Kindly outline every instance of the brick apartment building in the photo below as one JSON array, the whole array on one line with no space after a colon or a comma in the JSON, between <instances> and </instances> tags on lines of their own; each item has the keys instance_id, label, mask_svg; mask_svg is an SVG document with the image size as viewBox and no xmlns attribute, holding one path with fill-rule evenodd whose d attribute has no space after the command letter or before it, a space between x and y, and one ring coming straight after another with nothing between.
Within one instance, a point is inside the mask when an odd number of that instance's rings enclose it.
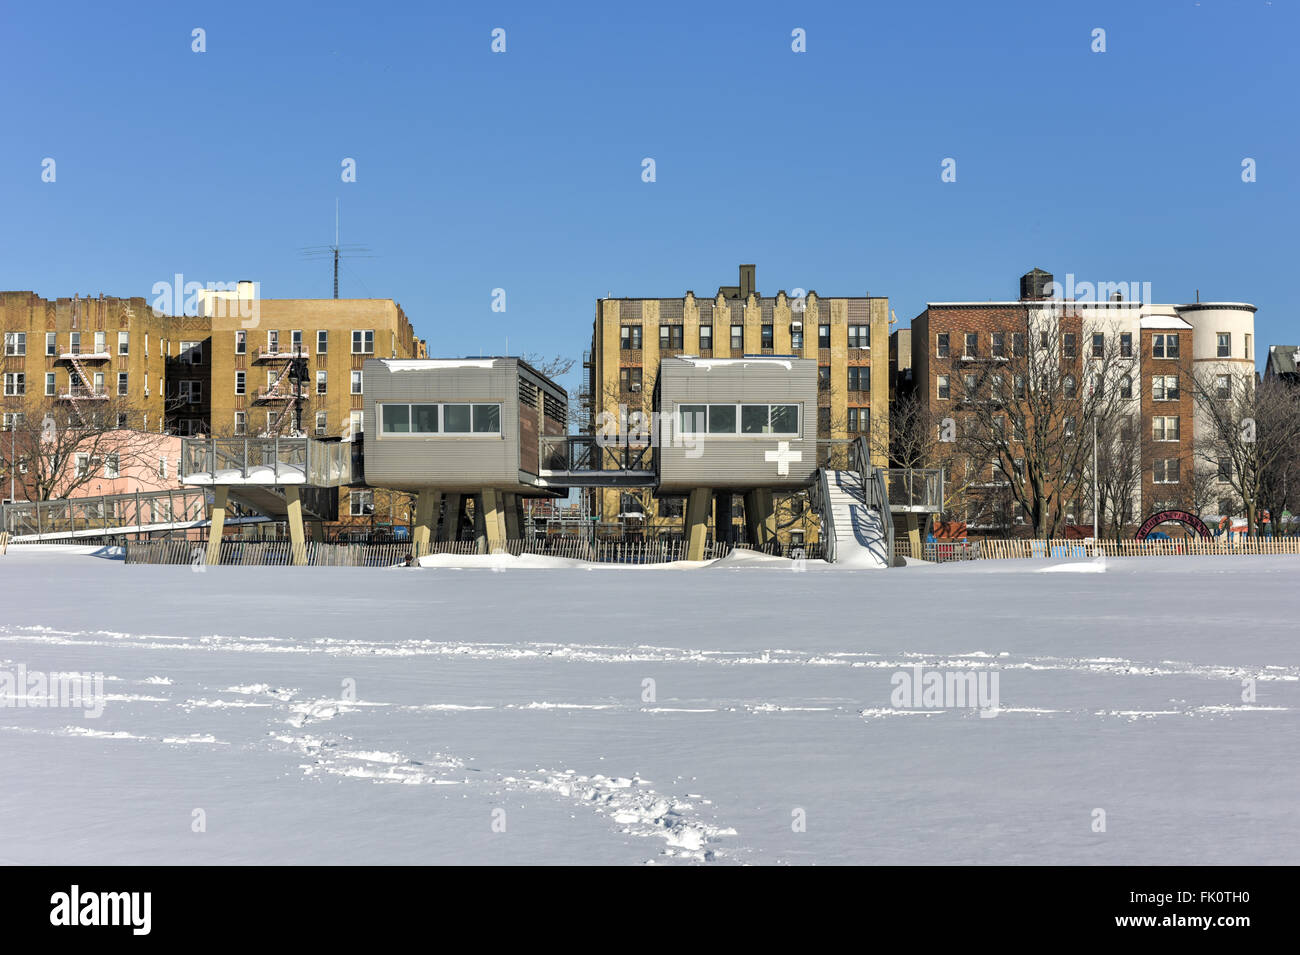
<instances>
[{"instance_id":1,"label":"brick apartment building","mask_svg":"<svg viewBox=\"0 0 1300 955\"><path fill-rule=\"evenodd\" d=\"M128 409L125 427L177 435L286 435L294 432L300 414L302 433L320 437L349 436L362 433L363 362L373 357L427 358L426 343L416 337L404 310L392 299L259 299L254 282L240 282L236 291L202 292L196 316L156 315L146 298L77 298L48 301L30 292L0 292L0 329L4 337L2 410L5 424L34 398L47 396L74 417L113 397L113 408ZM342 490L339 511L342 523L407 523L410 517L407 495L376 489ZM293 358L301 357L306 372L300 386L290 375Z\"/></svg>"},{"instance_id":2,"label":"brick apartment building","mask_svg":"<svg viewBox=\"0 0 1300 955\"><path fill-rule=\"evenodd\" d=\"M755 265L740 265L738 286L721 286L712 298L697 298L690 290L680 297L608 298L597 300L591 350L585 357L586 379L582 395L581 425L590 433L602 412L617 416L621 410L648 414L662 357L692 355L708 358L738 358L746 356L793 356L818 360L820 377L817 429L821 439L868 435L878 464L886 463L889 425L888 400L889 303L886 297L830 297L811 292L799 300L782 291L767 297L757 291ZM649 492L604 490L593 503L601 521L658 534L680 533L685 500L668 496L653 501ZM880 358L878 374L872 375L872 354ZM644 521L627 515L645 514Z\"/></svg>"},{"instance_id":3,"label":"brick apartment building","mask_svg":"<svg viewBox=\"0 0 1300 955\"><path fill-rule=\"evenodd\" d=\"M1231 510L1231 489L1215 468L1196 455L1198 437L1208 433L1193 400L1192 380L1207 381L1223 393L1254 375L1254 305L1230 302L1165 305L1123 300L1118 294L1108 301L1049 301L1052 275L1036 269L1021 277L1020 299L1010 301L931 302L911 325L913 395L923 405L926 421L940 421L950 415L959 427L970 411L965 398L988 363L1014 362L1029 349L1046 346L1049 335L1042 316L1053 314L1052 347L1061 349L1062 383L1084 389L1096 370L1089 364L1103 360L1115 366L1105 370L1119 390L1121 434L1132 428L1141 472L1133 491L1132 512L1138 519L1156 510L1176 506L1213 515ZM1028 521L1017 505L1001 518L990 503L1000 483L995 463L943 459L950 498L945 519L969 522L971 532L995 534L1025 532ZM1092 523L1091 488L1064 504L1064 523L1071 526Z\"/></svg>"}]
</instances>

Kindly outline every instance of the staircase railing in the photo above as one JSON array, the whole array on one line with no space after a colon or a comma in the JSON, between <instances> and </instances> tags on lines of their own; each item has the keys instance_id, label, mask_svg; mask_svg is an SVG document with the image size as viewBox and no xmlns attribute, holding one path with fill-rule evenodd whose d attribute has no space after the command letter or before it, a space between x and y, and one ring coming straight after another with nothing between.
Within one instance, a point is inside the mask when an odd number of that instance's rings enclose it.
<instances>
[{"instance_id":1,"label":"staircase railing","mask_svg":"<svg viewBox=\"0 0 1300 955\"><path fill-rule=\"evenodd\" d=\"M889 498L888 487L883 469L872 465L866 437L861 435L850 445L850 468L857 471L860 478L866 505L877 510L881 520L886 546L886 562L889 567L893 565L895 554L894 530Z\"/></svg>"},{"instance_id":2,"label":"staircase railing","mask_svg":"<svg viewBox=\"0 0 1300 955\"><path fill-rule=\"evenodd\" d=\"M835 561L837 552L836 537L830 501L829 488L826 475L827 469L823 467L817 469L817 479L809 489L810 505L821 518L821 531L823 547L823 559L831 564Z\"/></svg>"}]
</instances>

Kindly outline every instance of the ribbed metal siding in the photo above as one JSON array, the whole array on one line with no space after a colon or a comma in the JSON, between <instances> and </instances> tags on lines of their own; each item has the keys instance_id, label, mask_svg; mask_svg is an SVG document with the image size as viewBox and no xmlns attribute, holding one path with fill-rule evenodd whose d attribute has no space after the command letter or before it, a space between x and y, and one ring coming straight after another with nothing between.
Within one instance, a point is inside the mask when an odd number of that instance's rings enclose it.
<instances>
[{"instance_id":1,"label":"ribbed metal siding","mask_svg":"<svg viewBox=\"0 0 1300 955\"><path fill-rule=\"evenodd\" d=\"M669 446L658 448L661 487L671 489L698 487L741 488L768 487L798 487L809 483L816 468L817 362L809 359L792 359L789 371L780 364L755 361L701 368L687 361L667 360L661 364L659 380L660 413L675 416L678 404L703 403L800 403L801 407L801 437L792 439L770 436L704 437L700 444L700 457L690 458L690 448ZM802 460L789 465L789 475L779 475L777 464L766 460L765 452L777 450L779 441L789 441L789 450L802 453Z\"/></svg>"},{"instance_id":2,"label":"ribbed metal siding","mask_svg":"<svg viewBox=\"0 0 1300 955\"><path fill-rule=\"evenodd\" d=\"M364 366L365 458L366 480L371 485L399 488L422 487L509 487L519 484L519 416L517 363L510 359L496 359L492 368L453 367L414 371L391 371L382 361L368 360ZM417 402L499 402L501 406L501 437L384 437L380 433L376 406L386 401Z\"/></svg>"}]
</instances>

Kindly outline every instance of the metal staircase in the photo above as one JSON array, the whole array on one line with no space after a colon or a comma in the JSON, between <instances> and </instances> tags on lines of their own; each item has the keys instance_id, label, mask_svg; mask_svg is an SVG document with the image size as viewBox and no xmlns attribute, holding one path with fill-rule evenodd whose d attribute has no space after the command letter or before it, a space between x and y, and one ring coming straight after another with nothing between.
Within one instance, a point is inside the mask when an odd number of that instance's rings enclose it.
<instances>
[{"instance_id":1,"label":"metal staircase","mask_svg":"<svg viewBox=\"0 0 1300 955\"><path fill-rule=\"evenodd\" d=\"M829 562L864 568L883 568L894 564L894 529L884 471L871 465L866 439L860 437L849 442L845 468L820 467L811 494L812 502L821 519L825 558Z\"/></svg>"}]
</instances>

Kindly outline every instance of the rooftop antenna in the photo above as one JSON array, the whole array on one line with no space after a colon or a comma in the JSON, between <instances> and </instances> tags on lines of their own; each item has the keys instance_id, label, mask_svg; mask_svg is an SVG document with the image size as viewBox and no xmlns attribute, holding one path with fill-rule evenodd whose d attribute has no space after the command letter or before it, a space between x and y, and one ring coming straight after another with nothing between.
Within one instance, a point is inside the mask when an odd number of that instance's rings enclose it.
<instances>
[{"instance_id":1,"label":"rooftop antenna","mask_svg":"<svg viewBox=\"0 0 1300 955\"><path fill-rule=\"evenodd\" d=\"M339 242L339 217L338 200L336 199L335 241L332 245L321 247L305 247L299 250L304 258L321 258L330 257L333 261L333 297L336 301L339 297L339 271L340 257L347 258L375 258L370 248L357 245L342 246Z\"/></svg>"}]
</instances>

